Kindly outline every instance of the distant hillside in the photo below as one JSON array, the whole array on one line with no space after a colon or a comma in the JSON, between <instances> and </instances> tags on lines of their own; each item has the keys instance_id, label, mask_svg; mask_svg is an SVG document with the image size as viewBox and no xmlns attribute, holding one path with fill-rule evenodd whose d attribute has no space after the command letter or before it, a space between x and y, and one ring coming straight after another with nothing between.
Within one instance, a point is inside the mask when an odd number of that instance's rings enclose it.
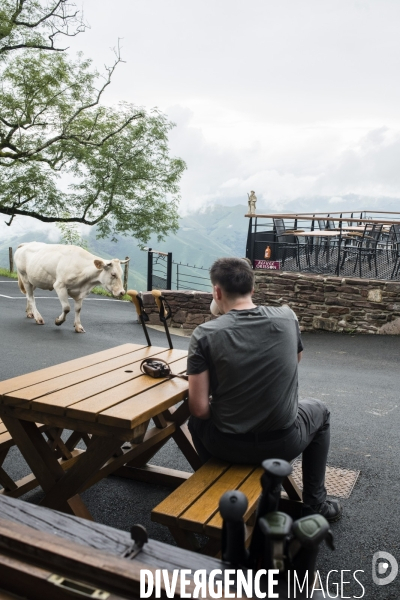
<instances>
[{"instance_id":1,"label":"distant hillside","mask_svg":"<svg viewBox=\"0 0 400 600\"><path fill-rule=\"evenodd\" d=\"M174 263L194 265L208 269L216 258L223 256L245 256L248 221L244 216L247 208L244 204L232 207L220 206L210 207L203 211L199 211L188 214L180 219L180 227L177 234L171 235L161 242L157 242L156 236L148 241L148 247L164 252L172 252ZM139 249L136 240L128 237L119 237L116 243L108 239L96 239L96 231L94 227L87 238L90 251L97 255L107 258L117 257L122 259L127 256L131 257L129 273L129 286L141 290L146 289L147 279L147 252ZM27 232L22 235L15 235L11 226L6 231L6 235L2 231L2 238L0 242L0 266L8 267L8 247L12 246L14 251L20 242L37 241L49 242L49 234L45 227L40 231ZM173 269L173 284L176 284L176 264ZM54 243L54 229L50 240ZM203 276L208 277L205 270Z\"/></svg>"}]
</instances>

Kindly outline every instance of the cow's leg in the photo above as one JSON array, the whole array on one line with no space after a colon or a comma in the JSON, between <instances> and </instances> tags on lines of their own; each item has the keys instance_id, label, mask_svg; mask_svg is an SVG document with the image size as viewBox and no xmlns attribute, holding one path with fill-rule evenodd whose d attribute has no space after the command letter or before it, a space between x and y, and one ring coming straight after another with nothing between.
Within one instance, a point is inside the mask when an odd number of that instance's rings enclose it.
<instances>
[{"instance_id":1,"label":"cow's leg","mask_svg":"<svg viewBox=\"0 0 400 600\"><path fill-rule=\"evenodd\" d=\"M34 316L32 306L32 304L28 296L27 297L27 304L26 308L27 318L32 318L33 320Z\"/></svg>"},{"instance_id":2,"label":"cow's leg","mask_svg":"<svg viewBox=\"0 0 400 600\"><path fill-rule=\"evenodd\" d=\"M74 297L75 305L75 319L74 324L75 330L77 333L81 333L85 332L80 320L80 316L82 305L82 304L84 297L81 297L77 296L79 297Z\"/></svg>"},{"instance_id":3,"label":"cow's leg","mask_svg":"<svg viewBox=\"0 0 400 600\"><path fill-rule=\"evenodd\" d=\"M27 308L26 310L28 318L34 318L38 324L44 324L44 320L39 312L36 307L34 295L34 287L28 281L24 281L24 286L26 291L27 301Z\"/></svg>"},{"instance_id":4,"label":"cow's leg","mask_svg":"<svg viewBox=\"0 0 400 600\"><path fill-rule=\"evenodd\" d=\"M70 305L68 301L68 293L67 289L63 283L56 281L54 284L54 288L56 292L61 303L62 309L63 311L60 316L55 319L55 324L59 326L66 320L66 315L71 311Z\"/></svg>"}]
</instances>

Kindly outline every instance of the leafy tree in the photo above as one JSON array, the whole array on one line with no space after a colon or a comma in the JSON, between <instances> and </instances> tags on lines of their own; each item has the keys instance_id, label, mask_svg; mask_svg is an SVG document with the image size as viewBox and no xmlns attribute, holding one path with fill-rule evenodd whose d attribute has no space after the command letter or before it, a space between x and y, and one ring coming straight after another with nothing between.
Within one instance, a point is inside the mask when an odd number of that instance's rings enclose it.
<instances>
[{"instance_id":1,"label":"leafy tree","mask_svg":"<svg viewBox=\"0 0 400 600\"><path fill-rule=\"evenodd\" d=\"M74 60L58 45L60 38L78 34L85 27L73 5L65 0L54 1L47 4L39 0L2 0L0 11L0 75L2 83L0 90L0 212L9 216L9 225L17 214L30 216L44 222L72 222L96 225L99 235L131 234L143 243L155 232L161 237L178 226L179 180L186 164L180 159L169 157L168 136L173 124L156 109L149 111L124 102L113 108L102 104L102 97L121 58L117 49L114 62L102 77L93 67L91 61L80 55Z\"/></svg>"}]
</instances>

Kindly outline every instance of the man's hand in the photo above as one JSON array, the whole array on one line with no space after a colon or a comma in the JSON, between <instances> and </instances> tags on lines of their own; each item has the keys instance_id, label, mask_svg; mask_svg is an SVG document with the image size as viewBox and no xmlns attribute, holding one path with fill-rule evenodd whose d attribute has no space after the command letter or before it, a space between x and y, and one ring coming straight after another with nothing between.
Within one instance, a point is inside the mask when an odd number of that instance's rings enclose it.
<instances>
[{"instance_id":1,"label":"man's hand","mask_svg":"<svg viewBox=\"0 0 400 600\"><path fill-rule=\"evenodd\" d=\"M188 403L191 414L196 417L202 419L210 419L209 389L210 384L209 371L207 370L197 375L189 375L189 398Z\"/></svg>"}]
</instances>

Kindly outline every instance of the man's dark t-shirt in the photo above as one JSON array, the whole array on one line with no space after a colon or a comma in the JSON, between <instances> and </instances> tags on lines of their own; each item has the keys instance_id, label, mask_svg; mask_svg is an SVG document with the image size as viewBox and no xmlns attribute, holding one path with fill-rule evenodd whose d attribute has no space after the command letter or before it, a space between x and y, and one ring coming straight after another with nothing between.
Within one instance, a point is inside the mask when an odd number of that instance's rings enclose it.
<instances>
[{"instance_id":1,"label":"man's dark t-shirt","mask_svg":"<svg viewBox=\"0 0 400 600\"><path fill-rule=\"evenodd\" d=\"M269 307L259 306L253 309L239 310L232 310L217 319L196 327L192 335L189 348L187 374L192 375L199 374L208 369L210 373L211 419L219 430L226 433L243 433L259 431L272 431L284 429L292 425L297 414L298 402L298 354L303 348L296 314L288 307Z\"/></svg>"}]
</instances>

